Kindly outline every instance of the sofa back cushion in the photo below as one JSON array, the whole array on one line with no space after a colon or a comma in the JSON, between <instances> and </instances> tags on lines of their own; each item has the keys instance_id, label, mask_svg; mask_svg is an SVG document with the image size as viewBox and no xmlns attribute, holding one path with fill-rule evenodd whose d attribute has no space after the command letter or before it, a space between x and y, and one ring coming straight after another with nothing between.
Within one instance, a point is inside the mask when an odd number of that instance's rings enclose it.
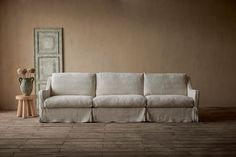
<instances>
[{"instance_id":1,"label":"sofa back cushion","mask_svg":"<svg viewBox=\"0 0 236 157\"><path fill-rule=\"evenodd\" d=\"M96 76L97 82L96 95L143 95L143 74L141 73L97 73Z\"/></svg>"},{"instance_id":2,"label":"sofa back cushion","mask_svg":"<svg viewBox=\"0 0 236 157\"><path fill-rule=\"evenodd\" d=\"M53 95L80 95L95 96L95 74L89 73L53 73L52 76L52 83L51 81L52 87L51 85Z\"/></svg>"},{"instance_id":3,"label":"sofa back cushion","mask_svg":"<svg viewBox=\"0 0 236 157\"><path fill-rule=\"evenodd\" d=\"M144 76L144 95L186 95L187 93L187 78L186 74L182 73L145 73Z\"/></svg>"}]
</instances>

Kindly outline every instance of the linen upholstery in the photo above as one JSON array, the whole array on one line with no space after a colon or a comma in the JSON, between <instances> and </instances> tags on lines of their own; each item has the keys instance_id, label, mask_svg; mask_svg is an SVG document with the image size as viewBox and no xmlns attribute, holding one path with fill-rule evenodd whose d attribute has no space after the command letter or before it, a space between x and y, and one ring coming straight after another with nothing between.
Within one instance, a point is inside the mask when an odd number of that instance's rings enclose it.
<instances>
[{"instance_id":1,"label":"linen upholstery","mask_svg":"<svg viewBox=\"0 0 236 157\"><path fill-rule=\"evenodd\" d=\"M94 108L92 109L93 115L93 122L144 122L145 120L145 115L146 109L144 108Z\"/></svg>"},{"instance_id":2,"label":"linen upholstery","mask_svg":"<svg viewBox=\"0 0 236 157\"><path fill-rule=\"evenodd\" d=\"M44 109L40 109L40 117L39 121L42 122L92 122L92 112L91 108L42 108Z\"/></svg>"},{"instance_id":3,"label":"linen upholstery","mask_svg":"<svg viewBox=\"0 0 236 157\"><path fill-rule=\"evenodd\" d=\"M195 118L194 117L195 122L198 122L199 120L198 112L199 102L200 91L198 90L193 89L191 84L191 80L189 76L188 78L188 82L187 84L188 96L192 98L193 98L194 102L194 108L193 106L194 113L195 114L193 114Z\"/></svg>"},{"instance_id":4,"label":"linen upholstery","mask_svg":"<svg viewBox=\"0 0 236 157\"><path fill-rule=\"evenodd\" d=\"M44 101L51 96L51 77L49 77L47 81L46 88L45 90L40 90L39 93L39 109L42 108L43 108Z\"/></svg>"},{"instance_id":5,"label":"linen upholstery","mask_svg":"<svg viewBox=\"0 0 236 157\"><path fill-rule=\"evenodd\" d=\"M144 76L144 94L145 96L150 95L187 95L187 78L186 74L182 73L145 73Z\"/></svg>"},{"instance_id":6,"label":"linen upholstery","mask_svg":"<svg viewBox=\"0 0 236 157\"><path fill-rule=\"evenodd\" d=\"M77 81L77 75L72 76L73 80L72 82L69 77L61 76L64 81L58 80L56 82L56 89L53 85L53 79L49 77L46 88L47 89L39 91L39 108L40 122L141 122L145 121L156 122L198 122L199 90L192 89L190 78L183 74L145 74L144 79L142 74L136 73L98 73L97 76L100 76L95 83L95 75L88 73L82 73L88 76L80 77ZM81 73L65 73L65 76L69 74L81 74ZM91 80L83 82L83 78L87 78ZM95 92L99 95L93 99ZM97 82L97 89L95 90L95 85ZM168 77L167 81L164 77ZM82 80L79 84L78 80ZM68 82L69 86L65 86Z\"/></svg>"},{"instance_id":7,"label":"linen upholstery","mask_svg":"<svg viewBox=\"0 0 236 157\"><path fill-rule=\"evenodd\" d=\"M112 108L116 107L117 108L136 107L145 107L146 104L146 100L144 96L140 95L105 95L101 96L98 96L93 99L93 107L99 107Z\"/></svg>"},{"instance_id":8,"label":"linen upholstery","mask_svg":"<svg viewBox=\"0 0 236 157\"><path fill-rule=\"evenodd\" d=\"M96 93L97 97L99 95L143 95L143 74L141 73L97 73L96 75L97 83Z\"/></svg>"},{"instance_id":9,"label":"linen upholstery","mask_svg":"<svg viewBox=\"0 0 236 157\"><path fill-rule=\"evenodd\" d=\"M199 101L200 91L198 90L193 89L191 84L191 80L189 76L188 79L187 88L187 92L188 94L187 95L192 98L193 98L194 102L194 106L197 107L198 107L199 103Z\"/></svg>"},{"instance_id":10,"label":"linen upholstery","mask_svg":"<svg viewBox=\"0 0 236 157\"><path fill-rule=\"evenodd\" d=\"M198 120L196 113L194 108L147 108L147 121L154 122L197 122Z\"/></svg>"},{"instance_id":11,"label":"linen upholstery","mask_svg":"<svg viewBox=\"0 0 236 157\"><path fill-rule=\"evenodd\" d=\"M47 98L44 102L44 107L47 108L74 108L79 107L86 108L92 107L92 102L93 98L90 96L86 96L70 95L61 95L57 96L53 96L49 98Z\"/></svg>"},{"instance_id":12,"label":"linen upholstery","mask_svg":"<svg viewBox=\"0 0 236 157\"><path fill-rule=\"evenodd\" d=\"M187 96L177 95L148 95L150 96L146 96L147 100L147 107L154 108L181 108L181 107L185 108L189 108L193 107L194 103L194 102L193 98Z\"/></svg>"},{"instance_id":13,"label":"linen upholstery","mask_svg":"<svg viewBox=\"0 0 236 157\"><path fill-rule=\"evenodd\" d=\"M80 95L95 96L95 74L89 73L53 73L52 76L52 82L51 86L52 90L52 95Z\"/></svg>"},{"instance_id":14,"label":"linen upholstery","mask_svg":"<svg viewBox=\"0 0 236 157\"><path fill-rule=\"evenodd\" d=\"M64 108L48 108L44 107L44 103L46 99L51 98L52 95L51 90L52 89L51 84L52 79L49 77L47 82L46 89L44 90L40 90L39 93L39 121L42 122L92 122L92 111L91 107L89 108L82 107L70 108L66 107L68 108L62 107Z\"/></svg>"}]
</instances>

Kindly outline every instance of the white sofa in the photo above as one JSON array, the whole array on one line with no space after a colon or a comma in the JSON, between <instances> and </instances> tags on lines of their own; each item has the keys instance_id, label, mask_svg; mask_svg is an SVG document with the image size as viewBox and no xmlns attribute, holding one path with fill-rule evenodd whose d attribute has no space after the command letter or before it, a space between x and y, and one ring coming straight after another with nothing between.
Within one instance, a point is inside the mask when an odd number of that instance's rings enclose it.
<instances>
[{"instance_id":1,"label":"white sofa","mask_svg":"<svg viewBox=\"0 0 236 157\"><path fill-rule=\"evenodd\" d=\"M146 73L144 76L144 94L147 100L147 121L158 122L185 122L198 121L198 110L199 90L193 90L191 86L190 79L186 74L177 73L161 74L156 73L150 74Z\"/></svg>"},{"instance_id":2,"label":"white sofa","mask_svg":"<svg viewBox=\"0 0 236 157\"><path fill-rule=\"evenodd\" d=\"M46 90L41 90L39 93L39 104L40 122L143 122L147 121L152 122L198 122L198 109L199 91L192 89L190 79L186 74L180 73L98 73L94 74L90 73L54 73L48 80Z\"/></svg>"},{"instance_id":3,"label":"white sofa","mask_svg":"<svg viewBox=\"0 0 236 157\"><path fill-rule=\"evenodd\" d=\"M46 90L39 91L39 113L41 122L92 122L92 109L91 111L93 99L95 95L95 74L85 73L56 73L51 75L52 77L48 79Z\"/></svg>"}]
</instances>

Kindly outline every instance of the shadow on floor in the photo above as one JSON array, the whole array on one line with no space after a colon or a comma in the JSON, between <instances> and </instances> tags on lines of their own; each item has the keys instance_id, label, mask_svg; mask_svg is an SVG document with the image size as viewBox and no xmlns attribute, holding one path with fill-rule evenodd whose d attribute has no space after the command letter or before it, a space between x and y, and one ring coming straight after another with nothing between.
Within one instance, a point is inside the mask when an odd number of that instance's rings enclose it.
<instances>
[{"instance_id":1,"label":"shadow on floor","mask_svg":"<svg viewBox=\"0 0 236 157\"><path fill-rule=\"evenodd\" d=\"M212 122L227 121L236 120L236 108L234 107L229 108L228 106L228 108L222 107L212 107L210 108L200 108L199 111L200 122Z\"/></svg>"}]
</instances>

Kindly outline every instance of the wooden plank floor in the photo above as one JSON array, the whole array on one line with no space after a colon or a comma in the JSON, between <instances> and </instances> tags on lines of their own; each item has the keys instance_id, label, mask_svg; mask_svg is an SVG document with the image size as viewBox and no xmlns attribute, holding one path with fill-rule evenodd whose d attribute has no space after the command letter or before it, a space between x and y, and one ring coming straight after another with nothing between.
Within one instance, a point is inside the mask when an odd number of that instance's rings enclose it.
<instances>
[{"instance_id":1,"label":"wooden plank floor","mask_svg":"<svg viewBox=\"0 0 236 157\"><path fill-rule=\"evenodd\" d=\"M130 157L155 156L226 156L236 156L236 108L206 108L200 110L200 116L201 122L197 123L39 123L37 118L32 118L26 119L16 118L16 111L0 111L0 156L20 156L24 157L29 156L77 156L81 157L84 156L126 156Z\"/></svg>"}]
</instances>

